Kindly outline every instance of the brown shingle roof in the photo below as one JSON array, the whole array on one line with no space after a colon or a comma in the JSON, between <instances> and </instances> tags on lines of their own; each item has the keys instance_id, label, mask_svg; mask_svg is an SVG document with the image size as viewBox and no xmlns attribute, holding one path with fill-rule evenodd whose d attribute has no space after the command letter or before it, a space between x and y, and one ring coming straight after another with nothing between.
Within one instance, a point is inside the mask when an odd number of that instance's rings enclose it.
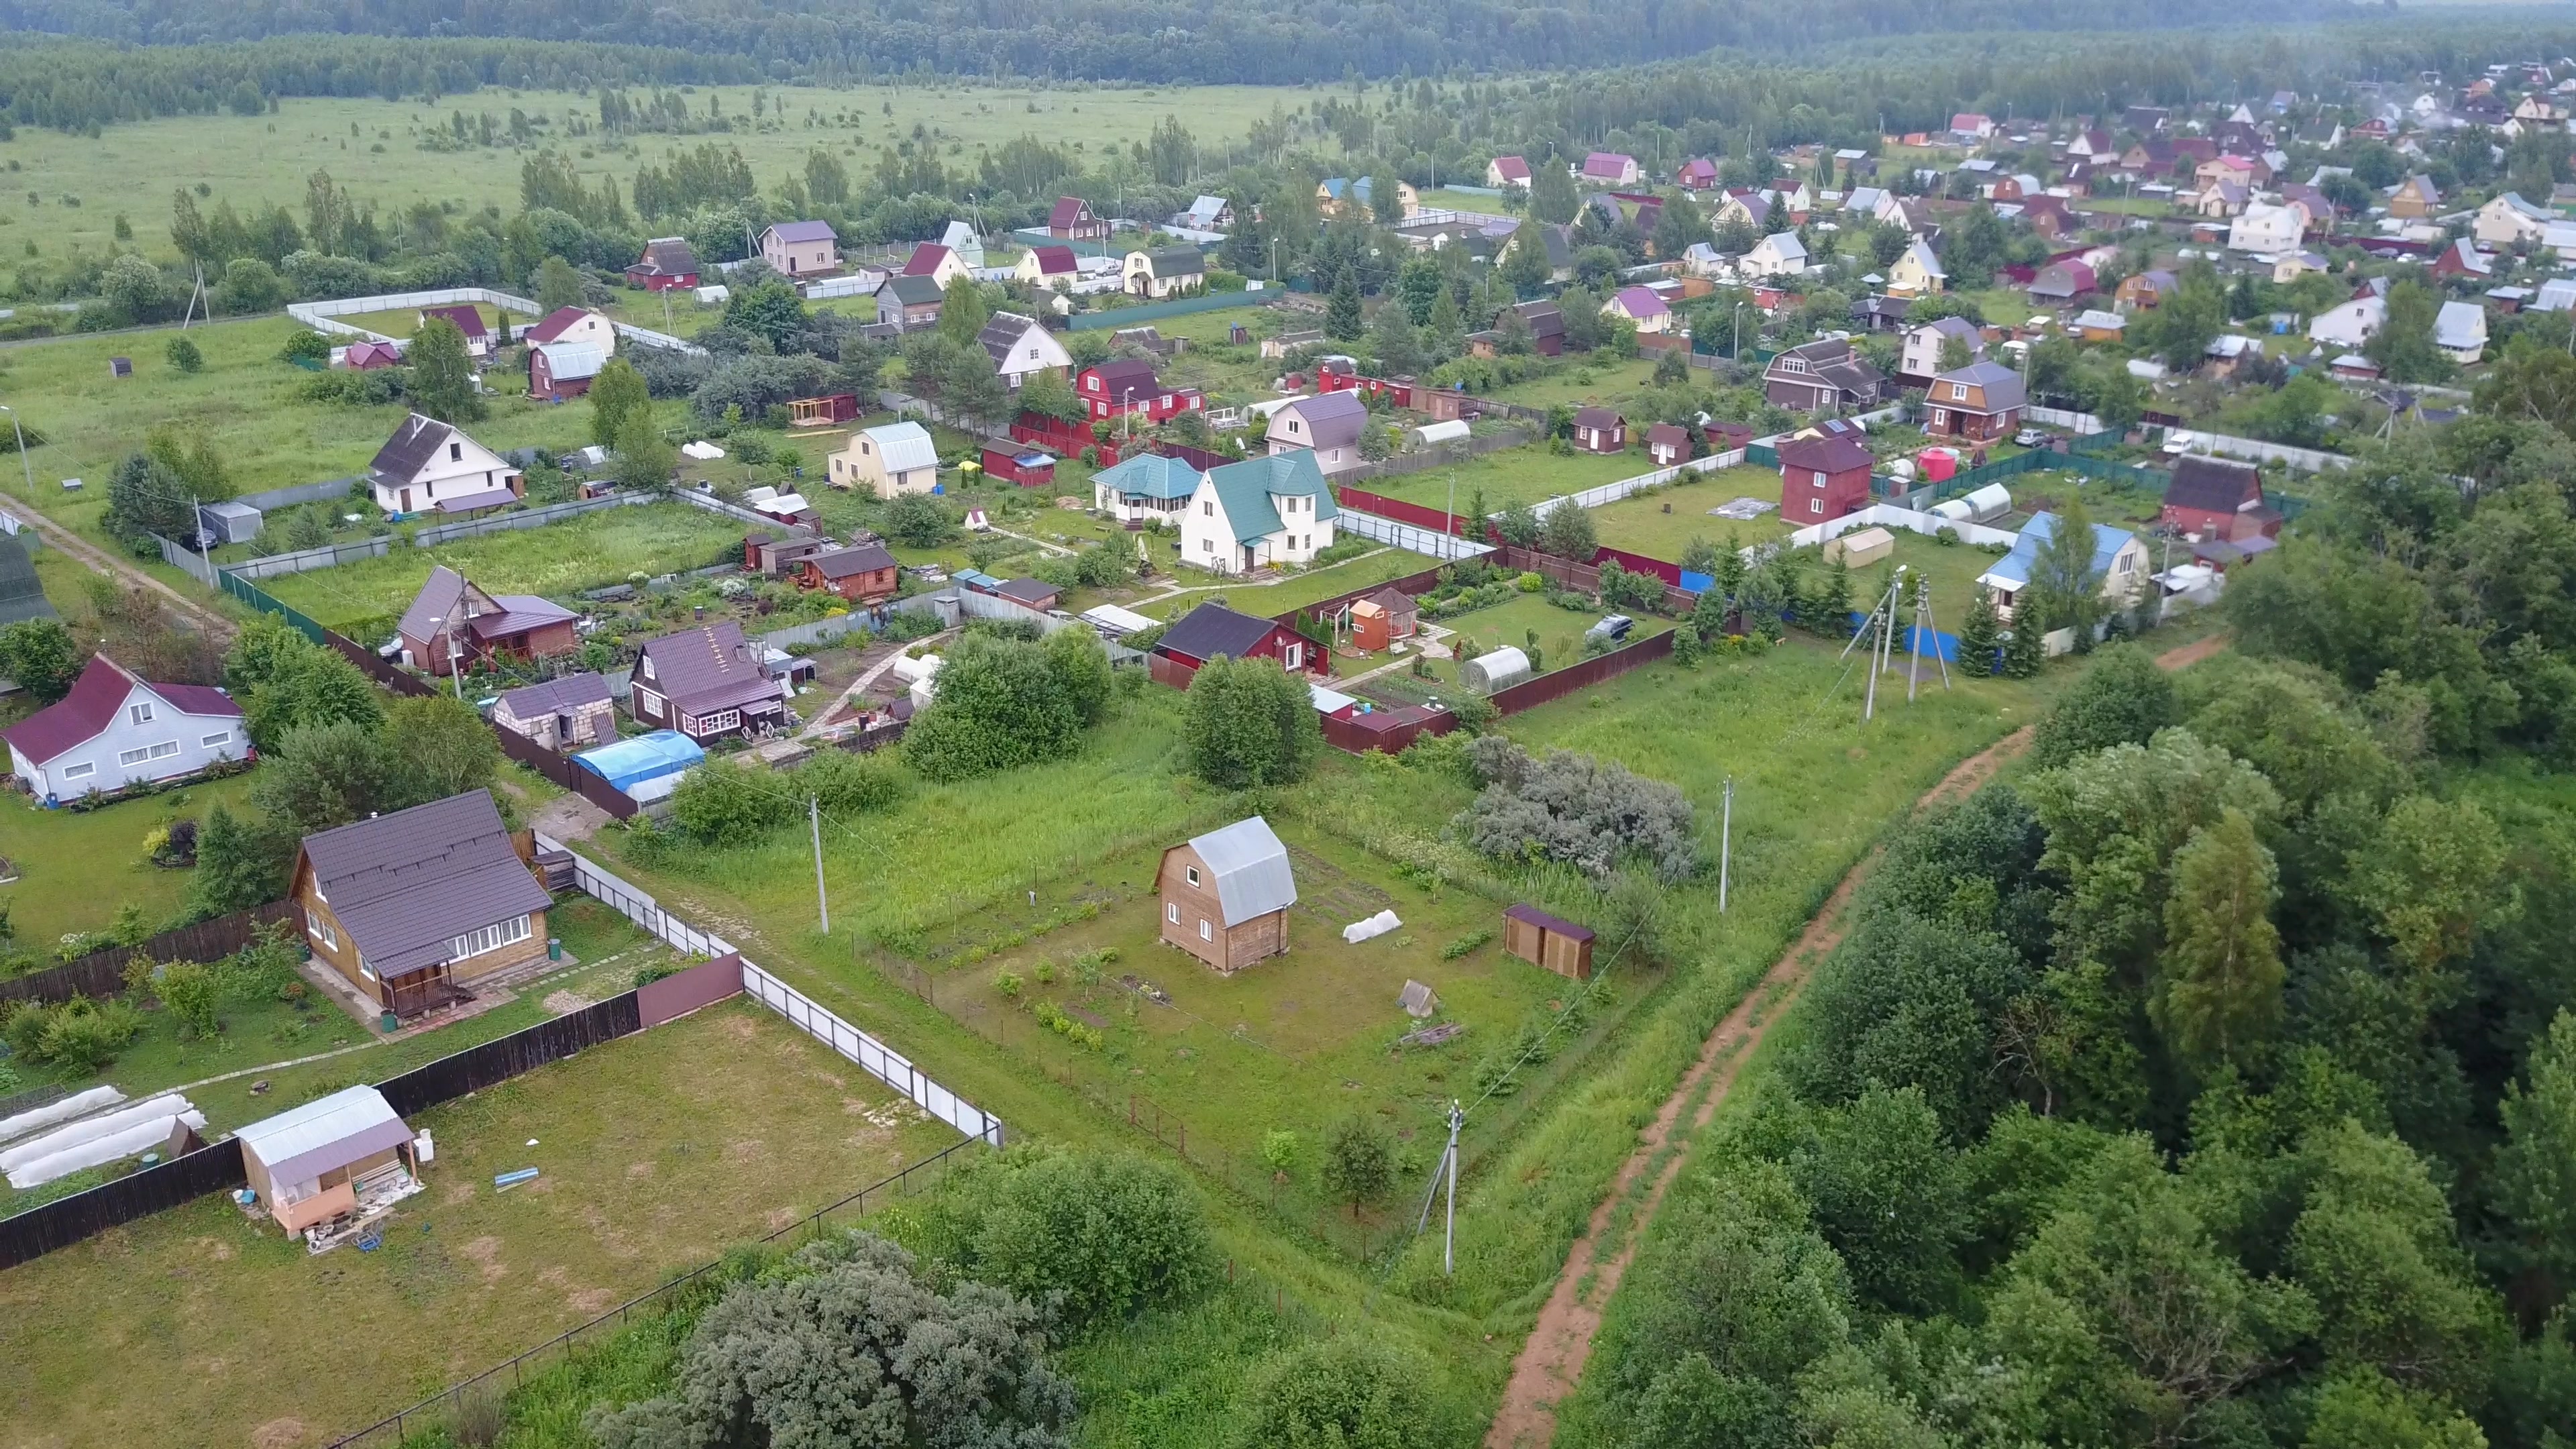
<instances>
[{"instance_id":1,"label":"brown shingle roof","mask_svg":"<svg viewBox=\"0 0 2576 1449\"><path fill-rule=\"evenodd\" d=\"M488 792L477 790L305 837L302 850L320 892L368 966L388 979L447 961L452 937L548 907L550 898L515 852L507 829Z\"/></svg>"}]
</instances>

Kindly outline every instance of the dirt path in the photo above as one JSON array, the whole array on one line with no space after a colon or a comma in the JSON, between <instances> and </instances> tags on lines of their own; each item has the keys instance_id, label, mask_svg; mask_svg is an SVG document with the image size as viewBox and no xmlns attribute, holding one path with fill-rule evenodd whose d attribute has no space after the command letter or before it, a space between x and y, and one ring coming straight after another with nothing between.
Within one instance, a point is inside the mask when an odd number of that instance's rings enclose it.
<instances>
[{"instance_id":1,"label":"dirt path","mask_svg":"<svg viewBox=\"0 0 2576 1449\"><path fill-rule=\"evenodd\" d=\"M1683 1113L1696 1102L1691 1129L1705 1128L1728 1095L1741 1065L1794 1003L1813 965L1842 941L1846 908L1876 860L1874 854L1851 869L1790 948L1709 1035L1698 1057L1650 1123L1571 1250L1553 1290L1515 1362L1497 1417L1485 1441L1487 1449L1547 1449L1556 1425L1555 1407L1579 1382L1603 1315L1687 1154L1667 1151ZM2026 725L1958 765L1916 802L1916 811L1962 799L1990 781L2004 765L2028 749L2035 729ZM2158 667L2172 672L2223 650L2228 637L2220 633L2159 655ZM1599 1249L1624 1203L1660 1157L1664 1159L1640 1198L1615 1252L1603 1259Z\"/></svg>"},{"instance_id":2,"label":"dirt path","mask_svg":"<svg viewBox=\"0 0 2576 1449\"><path fill-rule=\"evenodd\" d=\"M56 547L94 572L152 591L180 610L190 622L208 631L218 641L230 641L237 628L228 618L44 517L31 506L24 510L24 521L36 529L48 545Z\"/></svg>"}]
</instances>

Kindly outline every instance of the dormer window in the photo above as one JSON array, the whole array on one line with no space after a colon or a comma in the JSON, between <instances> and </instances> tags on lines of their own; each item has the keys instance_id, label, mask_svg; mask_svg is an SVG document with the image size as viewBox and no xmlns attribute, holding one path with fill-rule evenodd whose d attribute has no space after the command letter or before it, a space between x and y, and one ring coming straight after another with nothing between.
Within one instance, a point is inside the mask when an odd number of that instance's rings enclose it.
<instances>
[{"instance_id":1,"label":"dormer window","mask_svg":"<svg viewBox=\"0 0 2576 1449\"><path fill-rule=\"evenodd\" d=\"M649 655L644 655L641 660L642 674L644 679L649 682L656 681L656 675L654 662Z\"/></svg>"}]
</instances>

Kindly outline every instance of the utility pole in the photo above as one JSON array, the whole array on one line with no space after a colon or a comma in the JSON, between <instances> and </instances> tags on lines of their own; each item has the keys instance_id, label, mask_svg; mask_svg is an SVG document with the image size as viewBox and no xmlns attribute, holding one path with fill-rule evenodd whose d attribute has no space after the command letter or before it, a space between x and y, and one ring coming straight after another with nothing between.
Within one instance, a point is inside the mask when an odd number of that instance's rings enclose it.
<instances>
[{"instance_id":1,"label":"utility pole","mask_svg":"<svg viewBox=\"0 0 2576 1449\"><path fill-rule=\"evenodd\" d=\"M0 404L0 410L10 414L18 452L21 458L27 494L31 505L36 497L32 479L32 466L28 456L23 434L23 428L14 409Z\"/></svg>"},{"instance_id":2,"label":"utility pole","mask_svg":"<svg viewBox=\"0 0 2576 1449\"><path fill-rule=\"evenodd\" d=\"M459 657L455 629L454 611L452 610L444 621L448 645L448 661L455 700L462 704L461 678L462 662Z\"/></svg>"},{"instance_id":3,"label":"utility pole","mask_svg":"<svg viewBox=\"0 0 2576 1449\"><path fill-rule=\"evenodd\" d=\"M826 894L819 828L819 796L809 796L809 820L811 824L818 897L818 911L821 931L828 936L829 930L828 901Z\"/></svg>"},{"instance_id":4,"label":"utility pole","mask_svg":"<svg viewBox=\"0 0 2576 1449\"><path fill-rule=\"evenodd\" d=\"M1458 1163L1458 1140L1463 1124L1463 1107L1454 1097L1448 1113L1448 1141L1417 1218L1417 1236L1427 1228L1428 1214L1434 1200L1446 1189L1444 1233L1444 1276L1454 1273L1454 1226L1455 1185Z\"/></svg>"},{"instance_id":5,"label":"utility pole","mask_svg":"<svg viewBox=\"0 0 2576 1449\"><path fill-rule=\"evenodd\" d=\"M1725 777L1722 795L1721 863L1719 897L1719 908L1722 915L1727 911L1731 862L1731 821L1733 790L1732 776Z\"/></svg>"}]
</instances>

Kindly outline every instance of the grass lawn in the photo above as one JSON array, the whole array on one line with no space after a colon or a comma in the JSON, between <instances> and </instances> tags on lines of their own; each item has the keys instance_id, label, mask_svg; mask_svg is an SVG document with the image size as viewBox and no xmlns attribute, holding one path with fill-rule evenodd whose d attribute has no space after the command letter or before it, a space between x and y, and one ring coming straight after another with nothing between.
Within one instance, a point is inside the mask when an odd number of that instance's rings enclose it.
<instances>
[{"instance_id":1,"label":"grass lawn","mask_svg":"<svg viewBox=\"0 0 2576 1449\"><path fill-rule=\"evenodd\" d=\"M1516 503L1533 503L1655 471L1655 464L1641 452L1555 454L1541 444L1501 450L1461 461L1452 467L1433 468L1409 474L1360 480L1354 487L1437 510L1448 506L1454 477L1456 509L1462 514L1471 511L1475 489L1483 488L1487 511L1498 512Z\"/></svg>"},{"instance_id":2,"label":"grass lawn","mask_svg":"<svg viewBox=\"0 0 2576 1449\"><path fill-rule=\"evenodd\" d=\"M1546 375L1503 387L1492 394L1497 400L1528 406L1545 407L1560 403L1577 405L1619 402L1643 389L1651 380L1653 363L1649 360L1570 357Z\"/></svg>"},{"instance_id":3,"label":"grass lawn","mask_svg":"<svg viewBox=\"0 0 2576 1449\"><path fill-rule=\"evenodd\" d=\"M192 871L155 867L146 857L144 837L180 817L201 819L217 802L243 813L252 772L81 812L42 809L16 793L0 796L0 852L20 875L16 882L0 886L0 899L20 947L44 954L65 933L103 929L125 903L140 906L145 922L154 930L177 911L190 886Z\"/></svg>"},{"instance_id":4,"label":"grass lawn","mask_svg":"<svg viewBox=\"0 0 2576 1449\"><path fill-rule=\"evenodd\" d=\"M1241 612L1269 617L1357 589L1414 574L1434 566L1431 558L1388 546L1366 555L1322 568L1278 576L1265 583L1261 577L1219 580L1198 571L1173 570L1174 553L1157 552L1157 564L1171 580L1184 586L1185 593L1131 605L1141 614L1174 621L1206 601L1217 600ZM1169 550L1169 542L1157 548Z\"/></svg>"},{"instance_id":5,"label":"grass lawn","mask_svg":"<svg viewBox=\"0 0 2576 1449\"><path fill-rule=\"evenodd\" d=\"M345 1247L318 1258L214 1195L0 1274L0 1356L18 1367L0 1393L0 1417L62 1444L306 1444L360 1425L585 1319L742 1240L785 1225L957 1139L818 1043L756 1005L740 1000L573 1057L417 1116L438 1141L425 1192L402 1205L376 1253ZM494 1173L537 1166L540 1179L504 1195L490 1187ZM315 1324L327 1324L328 1366L313 1358Z\"/></svg>"},{"instance_id":6,"label":"grass lawn","mask_svg":"<svg viewBox=\"0 0 2576 1449\"><path fill-rule=\"evenodd\" d=\"M348 315L334 319L397 339L407 339L417 330L420 322L420 308L409 308ZM469 303L480 316L487 330L496 333L500 309L486 303ZM527 317L514 319L522 324L539 319Z\"/></svg>"},{"instance_id":7,"label":"grass lawn","mask_svg":"<svg viewBox=\"0 0 2576 1449\"><path fill-rule=\"evenodd\" d=\"M1528 648L1528 637L1536 632L1547 672L1579 661L1581 635L1610 610L1571 611L1549 603L1542 595L1524 595L1498 606L1474 611L1438 622L1471 640L1478 654L1502 647ZM1638 615L1630 636L1632 642L1670 629L1671 622L1652 615Z\"/></svg>"},{"instance_id":8,"label":"grass lawn","mask_svg":"<svg viewBox=\"0 0 2576 1449\"><path fill-rule=\"evenodd\" d=\"M738 554L744 525L680 502L599 511L536 528L479 535L421 549L395 544L386 556L355 561L338 567L260 580L261 587L328 626L398 615L407 607L434 564L445 564L490 591L566 597L577 590L624 582L637 572L655 575L703 566Z\"/></svg>"},{"instance_id":9,"label":"grass lawn","mask_svg":"<svg viewBox=\"0 0 2576 1449\"><path fill-rule=\"evenodd\" d=\"M1779 503L1782 483L1776 469L1742 466L1704 474L1687 474L1670 486L1590 510L1601 544L1677 563L1693 538L1723 546L1732 538L1738 546L1747 546L1786 536L1793 529L1776 508L1748 522L1714 516L1709 511L1742 497Z\"/></svg>"}]
</instances>

